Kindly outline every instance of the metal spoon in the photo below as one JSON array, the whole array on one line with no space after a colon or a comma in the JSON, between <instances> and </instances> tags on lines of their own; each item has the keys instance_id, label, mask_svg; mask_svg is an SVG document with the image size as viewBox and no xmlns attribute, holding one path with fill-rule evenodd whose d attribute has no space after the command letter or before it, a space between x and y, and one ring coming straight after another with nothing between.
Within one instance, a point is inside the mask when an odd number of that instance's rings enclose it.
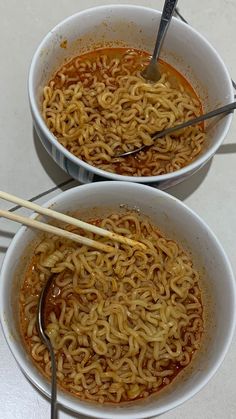
<instances>
[{"instance_id":1,"label":"metal spoon","mask_svg":"<svg viewBox=\"0 0 236 419\"><path fill-rule=\"evenodd\" d=\"M145 79L149 81L156 82L161 78L161 74L159 69L158 60L163 41L170 23L174 10L178 0L165 0L165 2L161 17L161 19L159 27L156 41L154 51L149 64L148 65L141 74Z\"/></svg>"},{"instance_id":2,"label":"metal spoon","mask_svg":"<svg viewBox=\"0 0 236 419\"><path fill-rule=\"evenodd\" d=\"M57 410L56 408L57 394L56 367L56 363L54 351L50 340L45 333L45 326L44 322L43 313L45 305L46 296L50 286L54 278L54 275L51 275L46 282L41 292L39 299L37 310L37 320L36 318L37 324L38 332L41 339L45 344L49 350L51 361L51 419L57 419Z\"/></svg>"},{"instance_id":3,"label":"metal spoon","mask_svg":"<svg viewBox=\"0 0 236 419\"><path fill-rule=\"evenodd\" d=\"M152 139L155 140L168 134L170 134L183 128L193 125L197 124L203 121L224 113L229 114L232 110L236 109L236 102L233 102L229 104L212 111L209 112L198 117L177 125L176 126L165 129L153 135ZM137 153L154 145L152 144L150 145L144 145L137 149L123 153L119 155L115 155L114 158L122 157L126 157Z\"/></svg>"}]
</instances>

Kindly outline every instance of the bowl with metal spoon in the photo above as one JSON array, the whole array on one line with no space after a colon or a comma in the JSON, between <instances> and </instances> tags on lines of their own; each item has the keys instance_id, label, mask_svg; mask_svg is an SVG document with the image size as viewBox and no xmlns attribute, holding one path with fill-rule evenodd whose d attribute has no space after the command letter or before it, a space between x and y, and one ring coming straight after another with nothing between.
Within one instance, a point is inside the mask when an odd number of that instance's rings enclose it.
<instances>
[{"instance_id":1,"label":"bowl with metal spoon","mask_svg":"<svg viewBox=\"0 0 236 419\"><path fill-rule=\"evenodd\" d=\"M69 276L63 277L60 270L60 264L68 263L66 270L71 264L68 258L57 259L56 265L42 264L50 256L59 256L54 246L49 248L45 246L45 239L52 244L56 238L54 232L40 237L35 229L22 226L10 244L2 265L0 287L0 318L6 341L20 368L33 384L45 395L50 398L52 394L50 382L51 374L51 366L50 357L39 339L32 331L32 327L36 331L35 322L29 324L29 333L26 340L23 334L23 321L27 315L29 320L35 313L41 290L47 281L49 288L43 291L45 299L41 307L42 316L40 322L45 317L46 336L51 338L57 361L58 405L68 409L79 415L103 419L143 419L157 416L177 406L192 397L204 387L220 366L232 341L236 319L236 300L235 281L231 265L222 246L205 222L182 202L160 190L132 182L99 182L70 189L54 197L42 207L46 210L53 210L60 214L71 214L78 211L82 220L82 214L96 221L110 212L126 214L123 226L127 226L127 215L130 210L135 211L138 217L146 217L170 238L171 250L171 260L177 260L173 253L175 241L182 245L188 252L202 277L202 289L206 294L203 304L206 310L204 333L204 341L197 357L182 376L176 377L170 387L142 398L135 398L127 402L100 402L86 398L82 395L91 394L98 385L107 392L107 385L110 381L109 374L105 371L103 385L99 380L100 373L94 374L90 366L84 363L84 354L90 364L87 349L93 341L84 340L83 332L89 327L96 346L97 336L111 338L112 350L108 355L111 366L122 364L123 353L120 347L130 345L131 356L139 355L136 359L143 363L143 349L144 340L140 338L140 345L134 346L132 339L124 340L124 343L117 341L126 322L117 307L122 293L111 286L107 269L111 270L113 275L118 282L123 282L122 276L130 288L130 270L133 266L133 253L129 253L129 262L126 266L128 276L123 277L124 259L122 255L119 271L113 268L117 254L92 249L81 271L81 262L85 256L84 245L80 246L75 242L74 250L70 253L70 244L61 235L58 242L61 250L69 245L67 256L74 258L76 252L77 280L74 270L69 269ZM142 277L140 289L141 297L137 298L137 273L149 258L150 247L146 254L146 259L139 259L143 252L137 251L137 264L132 281L134 289L132 310L140 312L141 336L146 335L143 311L147 301L149 306L150 296L145 297L144 287L147 280L146 276ZM94 299L94 290L100 295L102 291L100 287L93 289L92 283L94 273L99 278L101 265L106 271L102 278L108 297L112 288L117 296L114 306L115 321L111 319L109 328L98 329L98 324L103 325L107 315L107 301L110 297L104 300L104 305ZM88 367L88 373L82 394L71 393L70 382L66 381L70 375L76 386L82 370ZM30 306L21 319L19 306L24 300L23 288L29 299ZM46 252L45 257L32 268L32 257L41 258L35 252L42 244ZM115 395L121 383L126 386L127 368L126 363L122 368L122 378L113 389ZM158 287L160 293L152 297L158 307L159 295L166 297L166 286ZM98 262L93 271L89 273L89 260L95 253ZM152 346L153 337L160 339L159 328L150 328L150 341ZM95 360L100 360L103 366L105 356L99 345ZM71 300L72 285L76 294L74 303L65 310L65 303ZM158 275L163 268L157 258L157 264L152 265ZM82 295L89 290L90 302L85 305ZM99 322L93 314L96 307L102 310ZM137 317L129 333L136 335ZM179 282L180 271L175 263L173 269ZM114 245L114 240L101 240L100 244ZM146 220L144 226L147 235L151 233ZM170 327L165 316L162 322L166 328ZM118 225L120 234L128 230ZM10 390L17 395L17 382L15 387ZM118 353L119 364L112 357ZM161 237L160 243L164 255L163 239ZM133 382L133 372L136 368L135 364L131 376L131 386ZM36 213L30 219L36 222ZM159 317L149 316L148 321ZM117 342L118 346L115 353L113 348ZM84 276L88 285L83 286ZM48 217L43 219L45 224L49 221ZM42 270L36 272L39 263ZM26 289L22 287L27 278ZM98 336L95 330L103 331ZM168 263L168 273L167 278L171 270ZM123 311L126 317L130 311ZM164 313L171 311L168 306ZM51 271L55 277L49 278ZM31 292L31 284L36 292ZM56 411L52 403L52 413ZM187 264L188 274L191 266ZM57 339L59 329L61 338ZM132 231L134 227L133 220L131 226ZM115 247L119 254L119 246ZM33 280L29 283L28 276ZM92 390L87 394L88 387ZM27 343L33 346L27 348ZM147 358L148 369L150 364ZM95 222L94 227L99 228ZM87 317L89 311L92 315Z\"/></svg>"},{"instance_id":2,"label":"bowl with metal spoon","mask_svg":"<svg viewBox=\"0 0 236 419\"><path fill-rule=\"evenodd\" d=\"M183 139L177 140L178 133L169 134L155 142L154 146L142 151L134 156L122 157L117 156L152 143L152 136L157 132L167 129L233 102L234 92L230 76L224 63L215 48L200 34L196 30L171 15L170 3L174 9L176 2L163 2L164 6L163 12L139 6L123 5L102 6L77 13L57 25L40 44L32 60L29 77L29 99L34 123L39 139L56 163L72 177L84 184L103 179L137 182L154 185L164 189L183 181L202 167L212 158L225 139L232 120L232 112L219 120L201 123L197 126L183 129ZM84 51L91 53L107 47L112 48L126 48L132 51L137 50L146 53L146 63L140 68L139 79L134 90L138 93L132 94L132 83L127 97L121 97L121 101L113 105L116 95L114 90L106 93L102 99L99 92L91 91L91 96L87 98L80 109L88 108L87 103L93 102L93 98L98 98L102 104L105 96L109 99L102 109L102 116L104 123L100 121L99 106L91 109L95 111L86 120L84 136L76 138L84 127L72 125L84 115L77 110L75 119L72 112L65 121L63 117L71 111L62 107L69 101L67 99L61 104L63 113L60 124L53 125L57 132L50 129L54 119L58 120L57 103L47 108L49 119L45 120L42 114L42 91L55 72L76 55L82 57ZM167 66L184 78L182 87L188 85L198 104L191 113L191 106L182 111L185 101L179 98L180 88L176 89L174 100L169 100L167 109L162 98L164 88L168 90L169 79L154 82L141 75L152 56L155 65L161 70L162 76L168 73ZM197 133L192 142L188 132L198 128L204 135L204 141L198 140ZM146 99L154 96L152 92L144 93L154 87L158 90L152 103L147 105ZM59 39L67 40L67 48L61 48ZM61 135L67 123L67 130L63 139ZM189 138L191 152L185 147ZM174 84L169 87L174 91ZM129 107L127 101L131 96ZM69 135L71 143L67 144Z\"/></svg>"}]
</instances>

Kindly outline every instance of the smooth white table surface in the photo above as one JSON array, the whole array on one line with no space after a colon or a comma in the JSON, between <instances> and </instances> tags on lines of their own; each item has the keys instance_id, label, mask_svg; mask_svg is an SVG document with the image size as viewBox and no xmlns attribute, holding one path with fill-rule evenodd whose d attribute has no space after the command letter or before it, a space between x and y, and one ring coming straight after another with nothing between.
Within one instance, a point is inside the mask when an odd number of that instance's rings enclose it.
<instances>
[{"instance_id":1,"label":"smooth white table surface","mask_svg":"<svg viewBox=\"0 0 236 419\"><path fill-rule=\"evenodd\" d=\"M30 62L34 51L41 39L53 26L64 18L80 10L101 4L118 3L140 4L160 9L165 1L157 0L147 1L131 0L127 1L65 0L1 0L0 5L0 118L0 189L20 196L26 199L39 196L36 202L42 203L63 189L78 185L75 181L69 179L65 173L57 167L41 146L33 130L28 103L27 88L27 79ZM225 141L211 162L199 172L183 183L167 191L180 199L202 216L221 241L229 257L236 273L236 180L236 121L235 117ZM236 79L236 56L235 52L236 34L236 0L181 0L179 4L179 10L192 26L204 35L220 53L232 77ZM204 389L190 400L179 407L163 415L163 419L236 419L236 342L235 338L222 365L216 375ZM0 329L0 419L20 419L31 418L44 419L50 417L50 404L26 379L18 367L10 351ZM0 265L11 239L18 228L17 224L0 219ZM75 417L72 413L59 409L59 419ZM14 206L2 201L0 207L6 209Z\"/></svg>"}]
</instances>

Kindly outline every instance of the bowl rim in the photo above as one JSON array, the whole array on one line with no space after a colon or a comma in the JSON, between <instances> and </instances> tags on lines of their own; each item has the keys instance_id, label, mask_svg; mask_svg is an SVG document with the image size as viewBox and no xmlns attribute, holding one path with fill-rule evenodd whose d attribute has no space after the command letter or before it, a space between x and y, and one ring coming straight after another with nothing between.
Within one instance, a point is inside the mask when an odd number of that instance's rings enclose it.
<instances>
[{"instance_id":1,"label":"bowl rim","mask_svg":"<svg viewBox=\"0 0 236 419\"><path fill-rule=\"evenodd\" d=\"M156 407L146 407L145 412L129 412L125 411L125 406L122 410L114 409L112 413L100 406L98 410L93 404L89 405L85 405L80 399L66 397L66 393L58 392L58 403L63 406L75 412L95 418L106 419L113 417L116 419L122 419L125 413L127 419L143 419L151 416L158 415L174 408L193 397L196 394L207 384L214 375L222 363L224 359L232 341L236 324L236 285L233 270L227 255L219 240L211 229L202 218L184 203L171 195L165 192L147 185L130 182L125 183L120 181L115 182L105 181L103 182L80 185L62 192L52 198L43 204L44 207L50 207L62 201L66 202L70 202L70 197L80 193L79 191L97 189L104 190L114 187L123 190L131 187L135 190L151 190L155 195L172 201L182 209L185 213L189 215L199 223L211 239L221 254L224 261L228 279L227 284L232 292L232 298L235 304L232 304L233 310L231 321L228 325L227 339L224 340L221 353L216 358L206 375L197 383L190 388L181 396L168 403L160 408L157 403ZM11 265L11 261L15 251L15 247L25 233L29 228L21 226L12 240L6 254L2 265L0 287L0 318L5 339L19 367L32 383L38 389L45 395L50 398L50 392L47 388L47 381L42 377L40 379L40 372L35 372L33 368L28 365L22 357L18 342L12 337L10 324L8 325L5 313L8 301L4 299L6 286L8 279L8 271ZM34 218L38 215L33 213L30 218Z\"/></svg>"},{"instance_id":2,"label":"bowl rim","mask_svg":"<svg viewBox=\"0 0 236 419\"><path fill-rule=\"evenodd\" d=\"M160 16L161 12L155 9L149 7L124 4L111 4L92 7L78 12L62 20L49 31L43 38L35 51L30 65L28 77L28 94L31 112L33 117L47 139L62 155L77 166L81 167L94 175L105 178L118 181L120 180L125 181L149 183L156 182L162 183L165 181L175 180L181 177L187 176L195 172L211 158L216 152L223 142L229 130L233 116L233 112L224 117L225 125L222 133L214 144L201 155L196 158L193 162L182 168L171 173L161 175L149 176L130 176L122 175L110 172L91 165L73 154L64 147L59 142L46 125L37 106L37 101L34 94L34 74L37 67L37 63L44 45L60 27L65 25L69 21L90 13L96 13L96 11L114 9L117 11L125 9L137 10L152 13L157 16ZM204 36L191 26L187 24L175 17L171 18L179 25L185 27L188 31L193 33L195 37L198 37L215 56L218 61L228 85L227 102L229 103L234 100L234 91L231 79L226 65L217 51Z\"/></svg>"}]
</instances>

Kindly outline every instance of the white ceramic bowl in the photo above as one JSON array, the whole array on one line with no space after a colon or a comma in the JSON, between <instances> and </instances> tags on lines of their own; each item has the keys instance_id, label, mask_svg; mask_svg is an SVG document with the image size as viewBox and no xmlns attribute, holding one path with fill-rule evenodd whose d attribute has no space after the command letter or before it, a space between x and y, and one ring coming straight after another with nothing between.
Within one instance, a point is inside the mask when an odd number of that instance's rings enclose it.
<instances>
[{"instance_id":1,"label":"white ceramic bowl","mask_svg":"<svg viewBox=\"0 0 236 419\"><path fill-rule=\"evenodd\" d=\"M203 301L205 310L205 329L202 347L196 358L177 378L172 384L163 391L144 400L134 401L129 404L111 405L99 405L79 400L61 391L58 392L58 399L60 404L78 413L87 415L95 418L132 419L147 418L160 414L173 408L187 400L203 388L214 374L224 359L232 338L236 319L236 295L234 279L231 267L223 248L208 226L192 211L177 199L159 190L141 184L118 182L99 182L80 186L62 193L45 204L46 207L51 207L59 211L73 211L77 208L81 211L96 207L96 216L103 212L103 208L119 209L120 204L125 204L130 208L139 208L142 213L149 216L154 224L158 225L170 237L176 240L191 252L196 267L202 274ZM0 311L2 325L7 342L17 362L26 375L35 386L48 396L50 392L49 384L33 365L26 352L19 333L18 312L18 293L21 275L27 261L30 257L30 243L37 237L37 233L25 227L21 227L12 242L8 250L2 267L0 285Z\"/></svg>"},{"instance_id":2,"label":"white ceramic bowl","mask_svg":"<svg viewBox=\"0 0 236 419\"><path fill-rule=\"evenodd\" d=\"M52 75L62 64L66 59L103 45L107 42L117 45L139 48L152 53L160 17L160 12L145 7L126 5L107 5L79 12L60 23L45 36L35 53L31 64L28 83L30 106L36 131L46 149L58 165L72 177L83 183L91 182L96 179L104 179L140 182L148 184L153 184L163 189L178 183L201 168L214 154L222 143L227 133L232 118L232 114L225 117L208 133L206 143L203 150L196 160L184 168L169 174L148 177L126 176L115 174L93 167L70 153L59 143L48 129L42 118L40 111L42 98L42 90ZM195 89L201 99L205 112L233 101L233 87L227 70L220 56L207 40L191 27L175 18L173 18L163 45L161 57L172 65L184 75ZM67 49L60 46L63 40L67 40Z\"/></svg>"}]
</instances>

